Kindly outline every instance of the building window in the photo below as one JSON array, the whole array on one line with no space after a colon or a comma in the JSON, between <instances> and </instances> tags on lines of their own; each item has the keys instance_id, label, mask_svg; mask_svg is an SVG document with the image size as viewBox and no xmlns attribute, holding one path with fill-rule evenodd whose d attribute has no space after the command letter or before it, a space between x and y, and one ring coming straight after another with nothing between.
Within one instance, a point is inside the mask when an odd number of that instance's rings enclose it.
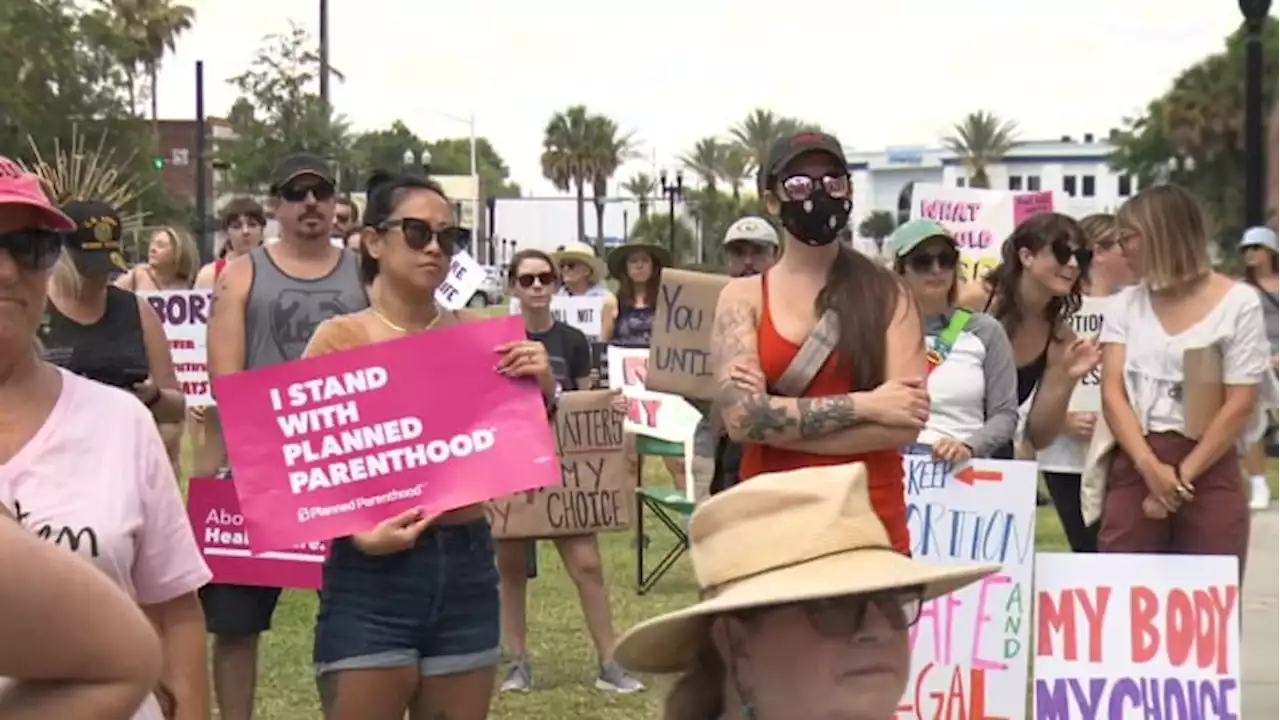
<instances>
[{"instance_id":1,"label":"building window","mask_svg":"<svg viewBox=\"0 0 1280 720\"><path fill-rule=\"evenodd\" d=\"M1041 189L1041 180L1040 176L1032 175L1026 177L1026 191L1039 192Z\"/></svg>"},{"instance_id":2,"label":"building window","mask_svg":"<svg viewBox=\"0 0 1280 720\"><path fill-rule=\"evenodd\" d=\"M1095 177L1092 175L1081 175L1081 195L1084 197L1095 197Z\"/></svg>"},{"instance_id":3,"label":"building window","mask_svg":"<svg viewBox=\"0 0 1280 720\"><path fill-rule=\"evenodd\" d=\"M1023 187L1023 178L1019 175L1010 175L1008 178L1008 189L1014 191L1020 191Z\"/></svg>"},{"instance_id":4,"label":"building window","mask_svg":"<svg viewBox=\"0 0 1280 720\"><path fill-rule=\"evenodd\" d=\"M1064 175L1062 187L1064 192L1071 197L1075 197L1077 193L1077 177L1074 175Z\"/></svg>"},{"instance_id":5,"label":"building window","mask_svg":"<svg viewBox=\"0 0 1280 720\"><path fill-rule=\"evenodd\" d=\"M1117 177L1118 189L1117 193L1119 197L1128 197L1133 194L1132 180L1131 176L1127 174L1124 174Z\"/></svg>"},{"instance_id":6,"label":"building window","mask_svg":"<svg viewBox=\"0 0 1280 720\"><path fill-rule=\"evenodd\" d=\"M966 178L962 176L955 179L955 183L957 187L966 187Z\"/></svg>"}]
</instances>

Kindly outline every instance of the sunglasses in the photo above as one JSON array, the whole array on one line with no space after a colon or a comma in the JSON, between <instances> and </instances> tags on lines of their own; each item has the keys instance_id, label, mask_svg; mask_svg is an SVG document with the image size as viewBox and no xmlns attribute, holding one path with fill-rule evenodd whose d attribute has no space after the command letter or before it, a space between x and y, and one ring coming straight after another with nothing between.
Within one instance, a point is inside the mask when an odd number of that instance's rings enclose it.
<instances>
[{"instance_id":1,"label":"sunglasses","mask_svg":"<svg viewBox=\"0 0 1280 720\"><path fill-rule=\"evenodd\" d=\"M567 261L560 264L560 268L562 272L569 272L574 270L579 267L582 267L582 264L574 261Z\"/></svg>"},{"instance_id":2,"label":"sunglasses","mask_svg":"<svg viewBox=\"0 0 1280 720\"><path fill-rule=\"evenodd\" d=\"M915 587L867 593L795 603L804 613L814 631L821 636L832 639L843 639L859 633L865 625L868 610L873 604L894 630L905 630L915 625L919 619L922 606L923 587ZM762 608L759 612L766 612L771 608ZM747 611L746 615L751 616L754 611Z\"/></svg>"},{"instance_id":3,"label":"sunglasses","mask_svg":"<svg viewBox=\"0 0 1280 720\"><path fill-rule=\"evenodd\" d=\"M22 271L44 271L52 267L60 256L63 235L55 231L42 229L32 229L0 234L0 249L6 250Z\"/></svg>"},{"instance_id":4,"label":"sunglasses","mask_svg":"<svg viewBox=\"0 0 1280 720\"><path fill-rule=\"evenodd\" d=\"M453 226L436 231L424 220L413 218L402 218L387 221L378 226L379 231L385 231L392 228L400 228L407 246L416 251L425 250L434 240L444 255L452 257L458 250L467 248L470 240L470 231L464 228Z\"/></svg>"},{"instance_id":5,"label":"sunglasses","mask_svg":"<svg viewBox=\"0 0 1280 720\"><path fill-rule=\"evenodd\" d=\"M820 186L832 198L848 198L851 194L850 180L848 175L826 175L817 178L805 175L793 175L782 180L781 185L784 194L788 200L797 201L803 201L809 199Z\"/></svg>"},{"instance_id":6,"label":"sunglasses","mask_svg":"<svg viewBox=\"0 0 1280 720\"><path fill-rule=\"evenodd\" d=\"M918 273L926 273L936 268L942 271L952 271L958 266L959 254L956 250L944 250L937 253L914 253L907 258L907 265Z\"/></svg>"},{"instance_id":7,"label":"sunglasses","mask_svg":"<svg viewBox=\"0 0 1280 720\"><path fill-rule=\"evenodd\" d=\"M316 183L289 183L280 187L277 192L278 197L287 202L297 203L306 201L308 194L312 195L317 202L322 202L332 199L335 195L335 188L333 184L324 182Z\"/></svg>"},{"instance_id":8,"label":"sunglasses","mask_svg":"<svg viewBox=\"0 0 1280 720\"><path fill-rule=\"evenodd\" d=\"M555 273L549 272L540 273L522 274L517 276L516 280L518 285L522 288L528 289L533 286L535 282L539 283L542 287L548 287L556 284L558 279Z\"/></svg>"},{"instance_id":9,"label":"sunglasses","mask_svg":"<svg viewBox=\"0 0 1280 720\"><path fill-rule=\"evenodd\" d=\"M1051 243L1050 247L1057 263L1060 265L1067 265L1073 256L1081 272L1086 272L1091 262L1093 253L1088 248L1074 248L1063 240L1056 240Z\"/></svg>"}]
</instances>

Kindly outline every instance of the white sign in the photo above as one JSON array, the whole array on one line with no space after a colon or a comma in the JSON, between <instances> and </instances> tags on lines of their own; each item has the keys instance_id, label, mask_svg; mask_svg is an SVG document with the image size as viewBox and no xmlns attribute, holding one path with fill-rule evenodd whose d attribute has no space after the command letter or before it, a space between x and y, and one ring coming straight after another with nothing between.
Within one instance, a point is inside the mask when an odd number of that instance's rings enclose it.
<instances>
[{"instance_id":1,"label":"white sign","mask_svg":"<svg viewBox=\"0 0 1280 720\"><path fill-rule=\"evenodd\" d=\"M210 390L207 357L208 311L211 304L212 290L192 290L141 291L136 294L145 299L161 318L177 377L188 407L215 405Z\"/></svg>"},{"instance_id":2,"label":"white sign","mask_svg":"<svg viewBox=\"0 0 1280 720\"><path fill-rule=\"evenodd\" d=\"M1238 562L1235 556L1090 554L1044 553L1036 556L1036 639L1034 699L1035 718L1073 720L1077 718L1149 718L1173 720L1241 717L1240 603Z\"/></svg>"},{"instance_id":3,"label":"white sign","mask_svg":"<svg viewBox=\"0 0 1280 720\"><path fill-rule=\"evenodd\" d=\"M602 320L604 296L582 296L552 295L550 309L556 320L574 327L591 339L601 338L603 324ZM513 315L521 313L521 305L519 299L512 297L509 303L509 312Z\"/></svg>"},{"instance_id":4,"label":"white sign","mask_svg":"<svg viewBox=\"0 0 1280 720\"><path fill-rule=\"evenodd\" d=\"M916 183L912 191L911 219L928 218L939 222L951 232L959 245L962 265L962 276L965 281L978 280L999 264L1002 244L1020 223L1035 213L1053 209L1055 205L1054 194L1049 192L1020 193L996 190L955 187L931 183Z\"/></svg>"},{"instance_id":5,"label":"white sign","mask_svg":"<svg viewBox=\"0 0 1280 720\"><path fill-rule=\"evenodd\" d=\"M1077 336L1081 338L1097 339L1101 332L1105 311L1111 299L1107 297L1092 297L1084 296L1080 310L1070 318L1070 324ZM1078 383L1069 401L1069 412L1101 413L1100 375L1101 371L1101 363Z\"/></svg>"},{"instance_id":6,"label":"white sign","mask_svg":"<svg viewBox=\"0 0 1280 720\"><path fill-rule=\"evenodd\" d=\"M903 720L922 718L1000 718L1015 720L1026 717L1026 691L1033 605L1032 576L1035 536L1037 468L1034 462L978 460L960 468L924 455L904 455L904 465L908 524L914 558L941 564L1001 563L1001 571L957 592L926 602L917 623L910 631L912 665L910 681L894 717Z\"/></svg>"},{"instance_id":7,"label":"white sign","mask_svg":"<svg viewBox=\"0 0 1280 720\"><path fill-rule=\"evenodd\" d=\"M452 256L447 276L435 293L435 299L444 308L454 310L465 307L473 296L479 291L484 279L484 269L467 253L461 251Z\"/></svg>"},{"instance_id":8,"label":"white sign","mask_svg":"<svg viewBox=\"0 0 1280 720\"><path fill-rule=\"evenodd\" d=\"M646 390L649 348L623 348L609 345L607 352L609 385L611 389L620 390L629 400L628 413L623 423L624 431L656 438L669 442L685 443L691 447L692 436L702 416L700 412L681 396Z\"/></svg>"}]
</instances>

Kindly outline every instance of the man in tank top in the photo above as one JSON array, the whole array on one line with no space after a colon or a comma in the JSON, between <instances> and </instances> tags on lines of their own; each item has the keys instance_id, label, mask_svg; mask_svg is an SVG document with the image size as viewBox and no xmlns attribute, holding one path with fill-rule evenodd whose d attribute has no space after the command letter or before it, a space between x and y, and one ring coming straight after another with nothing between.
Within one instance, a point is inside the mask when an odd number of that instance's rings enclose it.
<instances>
[{"instance_id":1,"label":"man in tank top","mask_svg":"<svg viewBox=\"0 0 1280 720\"><path fill-rule=\"evenodd\" d=\"M335 177L325 160L310 154L296 154L285 158L273 172L270 203L280 227L280 241L230 261L215 283L209 323L208 352L210 375L216 377L299 359L314 330L323 320L367 308L368 300L358 272L358 256L328 242L335 209ZM249 720L253 709L259 634L269 629L280 589L216 584L207 585L201 592L209 632L215 636L213 660L216 698L223 720ZM218 422L215 412L206 422Z\"/></svg>"}]
</instances>

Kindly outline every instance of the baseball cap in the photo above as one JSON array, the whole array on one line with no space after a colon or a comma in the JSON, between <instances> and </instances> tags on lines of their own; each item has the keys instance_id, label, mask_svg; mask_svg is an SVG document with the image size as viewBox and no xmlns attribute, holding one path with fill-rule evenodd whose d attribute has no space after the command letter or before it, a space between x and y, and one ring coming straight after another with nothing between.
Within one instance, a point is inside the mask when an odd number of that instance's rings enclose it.
<instances>
[{"instance_id":1,"label":"baseball cap","mask_svg":"<svg viewBox=\"0 0 1280 720\"><path fill-rule=\"evenodd\" d=\"M908 254L925 241L935 237L941 237L946 239L954 245L955 241L953 236L942 224L935 220L924 218L919 218L907 222L897 228L890 236L888 246L893 257L900 258Z\"/></svg>"},{"instance_id":2,"label":"baseball cap","mask_svg":"<svg viewBox=\"0 0 1280 720\"><path fill-rule=\"evenodd\" d=\"M27 171L7 157L0 156L0 205L24 205L37 210L46 230L71 230L76 224L53 204L45 192L37 176Z\"/></svg>"},{"instance_id":3,"label":"baseball cap","mask_svg":"<svg viewBox=\"0 0 1280 720\"><path fill-rule=\"evenodd\" d=\"M724 246L736 241L744 241L762 245L779 246L778 234L771 224L761 218L753 216L746 216L732 223L726 231L723 241Z\"/></svg>"},{"instance_id":4,"label":"baseball cap","mask_svg":"<svg viewBox=\"0 0 1280 720\"><path fill-rule=\"evenodd\" d=\"M64 244L81 274L88 276L103 276L119 271L128 271L128 266L122 254L122 221L114 208L105 202L95 201L72 201L65 204L61 210L75 223L75 228L64 236Z\"/></svg>"},{"instance_id":5,"label":"baseball cap","mask_svg":"<svg viewBox=\"0 0 1280 720\"><path fill-rule=\"evenodd\" d=\"M307 175L313 175L332 185L336 184L335 176L330 166L322 157L309 153L295 153L284 158L275 168L271 176L271 188L273 192L290 181L300 176Z\"/></svg>"},{"instance_id":6,"label":"baseball cap","mask_svg":"<svg viewBox=\"0 0 1280 720\"><path fill-rule=\"evenodd\" d=\"M807 152L825 152L835 157L843 168L847 168L848 164L841 145L834 136L821 132L801 132L780 139L773 144L767 157L767 161L760 169L758 176L758 190L762 192L772 185L778 172L795 158Z\"/></svg>"},{"instance_id":7,"label":"baseball cap","mask_svg":"<svg viewBox=\"0 0 1280 720\"><path fill-rule=\"evenodd\" d=\"M1238 247L1243 250L1254 247L1263 247L1268 249L1274 253L1278 253L1278 243L1277 234L1269 228L1264 226L1251 227L1245 231Z\"/></svg>"}]
</instances>

